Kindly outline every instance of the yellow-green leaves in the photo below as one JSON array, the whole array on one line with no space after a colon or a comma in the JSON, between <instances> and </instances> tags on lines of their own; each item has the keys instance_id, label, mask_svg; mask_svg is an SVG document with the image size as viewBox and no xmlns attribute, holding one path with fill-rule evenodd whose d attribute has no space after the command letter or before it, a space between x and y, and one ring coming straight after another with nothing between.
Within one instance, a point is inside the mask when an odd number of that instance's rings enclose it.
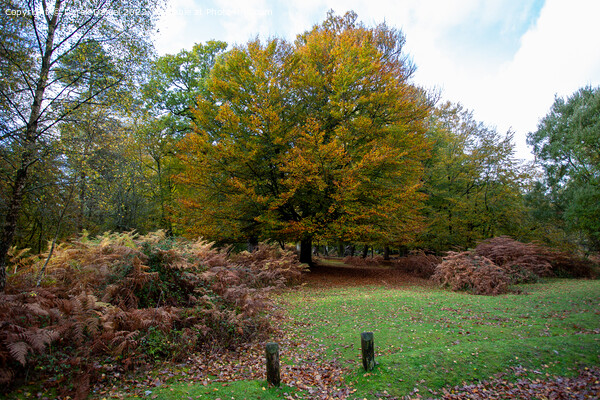
<instances>
[{"instance_id":1,"label":"yellow-green leaves","mask_svg":"<svg viewBox=\"0 0 600 400\"><path fill-rule=\"evenodd\" d=\"M196 187L182 197L183 214L191 221L189 233L215 236L210 239L234 240L250 236L277 239L332 238L390 243L405 240L422 226L418 211L423 200L418 191L423 163L429 149L424 127L429 108L424 95L408 81L411 69L406 63L402 51L403 38L400 33L383 25L376 28L370 28L357 24L351 14L341 17L330 15L326 22L299 37L293 46L281 40L271 40L264 44L257 40L230 51L216 64L207 83L207 93L199 98L195 113L196 135L190 135L180 146L181 160L185 167L181 180Z\"/></svg>"},{"instance_id":2,"label":"yellow-green leaves","mask_svg":"<svg viewBox=\"0 0 600 400\"><path fill-rule=\"evenodd\" d=\"M512 137L510 133L503 137L494 130L474 120L471 112L459 105L445 103L438 108L432 117L429 135L434 142L433 155L426 170L425 181L425 191L429 197L427 202L426 213L429 225L427 231L422 237L422 246L442 251L449 248L467 248L473 246L477 241L497 235L508 234L519 237L523 230L525 213L522 193L524 185L530 176L528 168L514 159Z\"/></svg>"}]
</instances>

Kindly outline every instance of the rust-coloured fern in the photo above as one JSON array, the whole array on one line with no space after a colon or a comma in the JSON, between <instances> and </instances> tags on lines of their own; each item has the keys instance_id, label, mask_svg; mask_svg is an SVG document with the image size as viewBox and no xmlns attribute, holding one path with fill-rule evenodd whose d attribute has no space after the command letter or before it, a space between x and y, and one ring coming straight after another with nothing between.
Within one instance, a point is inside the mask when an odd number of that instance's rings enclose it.
<instances>
[{"instance_id":1,"label":"rust-coloured fern","mask_svg":"<svg viewBox=\"0 0 600 400\"><path fill-rule=\"evenodd\" d=\"M475 294L486 295L496 295L508 292L511 281L509 277L504 270L485 257L476 255L471 252L460 252L462 253L449 252L447 256L443 258L442 263L438 265L434 274L431 279L443 286L448 286L454 291L469 291Z\"/></svg>"},{"instance_id":2,"label":"rust-coloured fern","mask_svg":"<svg viewBox=\"0 0 600 400\"><path fill-rule=\"evenodd\" d=\"M442 257L430 254L426 254L424 251L419 250L413 251L407 256L392 260L392 265L396 268L423 278L430 278L435 272L437 266L442 262Z\"/></svg>"},{"instance_id":3,"label":"rust-coloured fern","mask_svg":"<svg viewBox=\"0 0 600 400\"><path fill-rule=\"evenodd\" d=\"M20 266L9 277L8 293L0 296L0 382L9 383L22 376L24 369L38 363L50 344L58 350L51 357L69 357L56 363L67 371L72 367L79 371L83 382L93 378L92 363L104 355L120 355L124 368L147 360L148 346L163 346L158 353L166 357L184 357L192 351L209 348L230 347L258 337L268 331L269 323L263 312L269 307L268 292L299 280L303 267L293 252L261 244L256 252L231 255L227 249L215 249L211 243L202 241L190 242L167 239L163 231L143 236L131 233L105 234L97 239L82 238L57 245L47 267L39 288L35 288L35 277L39 268L39 261ZM174 339L168 347L145 339L150 333L158 338L167 337Z\"/></svg>"},{"instance_id":4,"label":"rust-coloured fern","mask_svg":"<svg viewBox=\"0 0 600 400\"><path fill-rule=\"evenodd\" d=\"M552 276L552 275L587 278L592 277L594 261L561 251L554 250L537 243L523 243L506 236L502 236L486 240L478 244L475 250L478 255L486 256L497 264L509 271L515 282L525 282L534 281L539 277Z\"/></svg>"}]
</instances>

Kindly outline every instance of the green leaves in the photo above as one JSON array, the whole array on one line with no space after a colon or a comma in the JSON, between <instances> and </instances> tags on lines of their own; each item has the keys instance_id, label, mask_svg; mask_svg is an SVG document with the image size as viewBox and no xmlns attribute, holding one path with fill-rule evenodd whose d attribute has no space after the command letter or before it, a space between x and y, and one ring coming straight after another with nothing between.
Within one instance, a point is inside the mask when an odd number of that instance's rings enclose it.
<instances>
[{"instance_id":1,"label":"green leaves","mask_svg":"<svg viewBox=\"0 0 600 400\"><path fill-rule=\"evenodd\" d=\"M584 87L567 99L557 98L550 111L538 126L538 131L528 134L528 144L532 145L538 161L545 171L545 182L557 210L565 210L560 216L572 230L583 234L589 247L596 249L600 248L600 224L597 217L600 195L600 88Z\"/></svg>"},{"instance_id":2,"label":"green leaves","mask_svg":"<svg viewBox=\"0 0 600 400\"><path fill-rule=\"evenodd\" d=\"M190 51L183 50L174 55L165 55L154 62L150 68L148 81L143 88L143 95L150 108L155 109L159 115L163 112L168 112L171 120L171 128L176 132L190 131L190 121L196 97L204 90L206 80L213 65L226 48L227 44L220 41L209 41L204 44L196 44Z\"/></svg>"},{"instance_id":3,"label":"green leaves","mask_svg":"<svg viewBox=\"0 0 600 400\"><path fill-rule=\"evenodd\" d=\"M423 245L441 251L452 247L467 248L474 245L476 241L495 235L507 234L520 235L519 226L515 226L514 220L524 220L525 210L522 193L527 186L531 171L527 165L523 165L513 158L512 134L509 132L504 136L474 120L471 112L458 105L447 103L440 106L434 113L430 126L429 135L434 144L431 160L427 162L424 191L428 196L425 212L430 225L426 234L422 236Z\"/></svg>"}]
</instances>

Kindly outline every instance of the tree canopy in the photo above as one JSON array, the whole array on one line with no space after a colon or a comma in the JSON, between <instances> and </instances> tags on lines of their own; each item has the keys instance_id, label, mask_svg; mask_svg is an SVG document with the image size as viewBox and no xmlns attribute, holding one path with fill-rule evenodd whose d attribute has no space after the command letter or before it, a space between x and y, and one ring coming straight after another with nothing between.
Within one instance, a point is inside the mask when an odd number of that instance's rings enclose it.
<instances>
[{"instance_id":1,"label":"tree canopy","mask_svg":"<svg viewBox=\"0 0 600 400\"><path fill-rule=\"evenodd\" d=\"M434 143L432 157L426 164L424 192L428 195L424 212L429 225L426 231L421 237L421 246L439 251L451 248L466 248L474 246L480 240L500 235L512 235L520 238L526 228L518 224L513 224L515 220L522 220L526 214L525 206L522 194L527 188L532 176L530 168L514 158L514 148L511 131L502 136L496 130L476 121L471 112L460 105L447 102L438 106L432 115L428 135Z\"/></svg>"},{"instance_id":2,"label":"tree canopy","mask_svg":"<svg viewBox=\"0 0 600 400\"><path fill-rule=\"evenodd\" d=\"M545 172L545 185L555 211L571 229L582 233L589 246L600 250L600 166L600 88L584 87L566 99L557 97L549 113L542 119L537 130L528 134L528 144L532 146L538 162Z\"/></svg>"},{"instance_id":3,"label":"tree canopy","mask_svg":"<svg viewBox=\"0 0 600 400\"><path fill-rule=\"evenodd\" d=\"M214 239L229 240L264 238L301 241L309 250L311 241L318 238L333 238L367 242L399 241L413 235L421 226L418 211L423 198L419 191L423 160L427 157L429 146L425 136L424 121L430 107L426 95L408 81L413 70L401 50L405 39L401 33L384 25L368 28L356 22L356 14L349 13L342 17L330 13L326 21L300 36L293 45L277 38L264 44L256 40L230 51L215 65L207 84L206 95L200 96L195 116L196 132L185 139L180 148L184 170L179 181L191 189L181 198L185 223L191 232Z\"/></svg>"},{"instance_id":4,"label":"tree canopy","mask_svg":"<svg viewBox=\"0 0 600 400\"><path fill-rule=\"evenodd\" d=\"M14 79L11 84L0 84L1 113L11 115L11 123L2 125L3 166L9 190L2 196L5 210L0 241L0 290L4 288L6 256L13 243L22 211L31 168L51 154L57 129L61 124L75 121L76 113L85 105L97 99L100 104L102 95L132 77L144 66L151 52L149 37L153 29L155 13L161 2L141 0L82 1L64 0L11 0L3 2L3 9L19 10L18 16L8 12L1 13L2 40L0 44L2 76L7 75Z\"/></svg>"}]
</instances>

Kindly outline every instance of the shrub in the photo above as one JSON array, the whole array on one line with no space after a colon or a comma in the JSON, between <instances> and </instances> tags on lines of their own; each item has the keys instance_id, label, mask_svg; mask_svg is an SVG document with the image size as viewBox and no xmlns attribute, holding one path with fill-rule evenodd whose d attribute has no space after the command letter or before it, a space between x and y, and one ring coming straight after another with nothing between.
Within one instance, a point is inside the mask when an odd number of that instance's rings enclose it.
<instances>
[{"instance_id":1,"label":"shrub","mask_svg":"<svg viewBox=\"0 0 600 400\"><path fill-rule=\"evenodd\" d=\"M346 264L355 266L366 267L378 266L384 263L384 258L378 255L374 257L365 257L365 258L357 256L348 256L343 259L343 262Z\"/></svg>"},{"instance_id":2,"label":"shrub","mask_svg":"<svg viewBox=\"0 0 600 400\"><path fill-rule=\"evenodd\" d=\"M108 355L119 358L122 368L161 358L183 359L190 352L206 348L232 347L267 333L269 326L265 313L269 306L267 294L274 289L298 280L303 267L293 253L262 244L256 252L229 256L226 251L216 249L209 243L202 241L192 242L167 238L162 231L143 236L125 233L106 234L94 240L85 237L57 246L48 266L40 288L34 287L38 270L46 257L32 258L28 265L21 265L8 279L7 294L0 294L0 381L3 387L26 374L26 369L47 363L49 345L62 377L78 372L88 380L94 378L94 361ZM60 378L47 381L60 386Z\"/></svg>"},{"instance_id":3,"label":"shrub","mask_svg":"<svg viewBox=\"0 0 600 400\"><path fill-rule=\"evenodd\" d=\"M600 263L593 261L595 260L582 258L569 253L556 251L550 254L549 261L552 266L554 275L559 277L574 278L592 278L596 275L595 271L599 269Z\"/></svg>"},{"instance_id":4,"label":"shrub","mask_svg":"<svg viewBox=\"0 0 600 400\"><path fill-rule=\"evenodd\" d=\"M411 252L408 256L399 258L392 261L392 265L396 268L405 272L427 279L431 277L435 272L436 268L442 261L442 257L436 256L431 254L427 254L421 250Z\"/></svg>"},{"instance_id":5,"label":"shrub","mask_svg":"<svg viewBox=\"0 0 600 400\"><path fill-rule=\"evenodd\" d=\"M251 253L246 251L240 253L231 257L232 262L239 266L244 266L246 272L251 272L251 275L245 277L250 287L281 287L287 284L299 283L301 276L302 268L300 265L295 251L274 246L259 245L258 249Z\"/></svg>"},{"instance_id":6,"label":"shrub","mask_svg":"<svg viewBox=\"0 0 600 400\"><path fill-rule=\"evenodd\" d=\"M577 277L591 277L593 262L579 258L573 255L552 250L535 243L522 243L505 236L486 240L478 244L474 251L469 251L461 253L449 253L437 267L432 279L444 286L448 286L453 290L468 290L478 294L488 294L493 295L507 292L510 285L537 281L541 277L555 275Z\"/></svg>"},{"instance_id":7,"label":"shrub","mask_svg":"<svg viewBox=\"0 0 600 400\"><path fill-rule=\"evenodd\" d=\"M522 283L534 281L541 277L556 275L563 277L586 278L592 277L592 271L593 261L584 259L575 255L560 251L557 251L536 243L522 243L505 236L501 236L480 242L475 249L476 254L487 257L495 263L507 270L513 278L514 283Z\"/></svg>"},{"instance_id":8,"label":"shrub","mask_svg":"<svg viewBox=\"0 0 600 400\"><path fill-rule=\"evenodd\" d=\"M513 283L523 283L536 281L540 277L548 276L552 275L552 266L549 261L549 256L550 252L542 246L532 243L522 243L505 236L501 236L483 241L477 245L474 252L478 255L486 257L504 269L511 276Z\"/></svg>"},{"instance_id":9,"label":"shrub","mask_svg":"<svg viewBox=\"0 0 600 400\"><path fill-rule=\"evenodd\" d=\"M431 279L443 286L448 286L454 291L460 291L464 290L481 295L496 295L508 292L511 280L504 270L485 257L475 255L471 252L460 252L462 253L449 252L447 256L443 258L442 263L437 266L436 270Z\"/></svg>"}]
</instances>

